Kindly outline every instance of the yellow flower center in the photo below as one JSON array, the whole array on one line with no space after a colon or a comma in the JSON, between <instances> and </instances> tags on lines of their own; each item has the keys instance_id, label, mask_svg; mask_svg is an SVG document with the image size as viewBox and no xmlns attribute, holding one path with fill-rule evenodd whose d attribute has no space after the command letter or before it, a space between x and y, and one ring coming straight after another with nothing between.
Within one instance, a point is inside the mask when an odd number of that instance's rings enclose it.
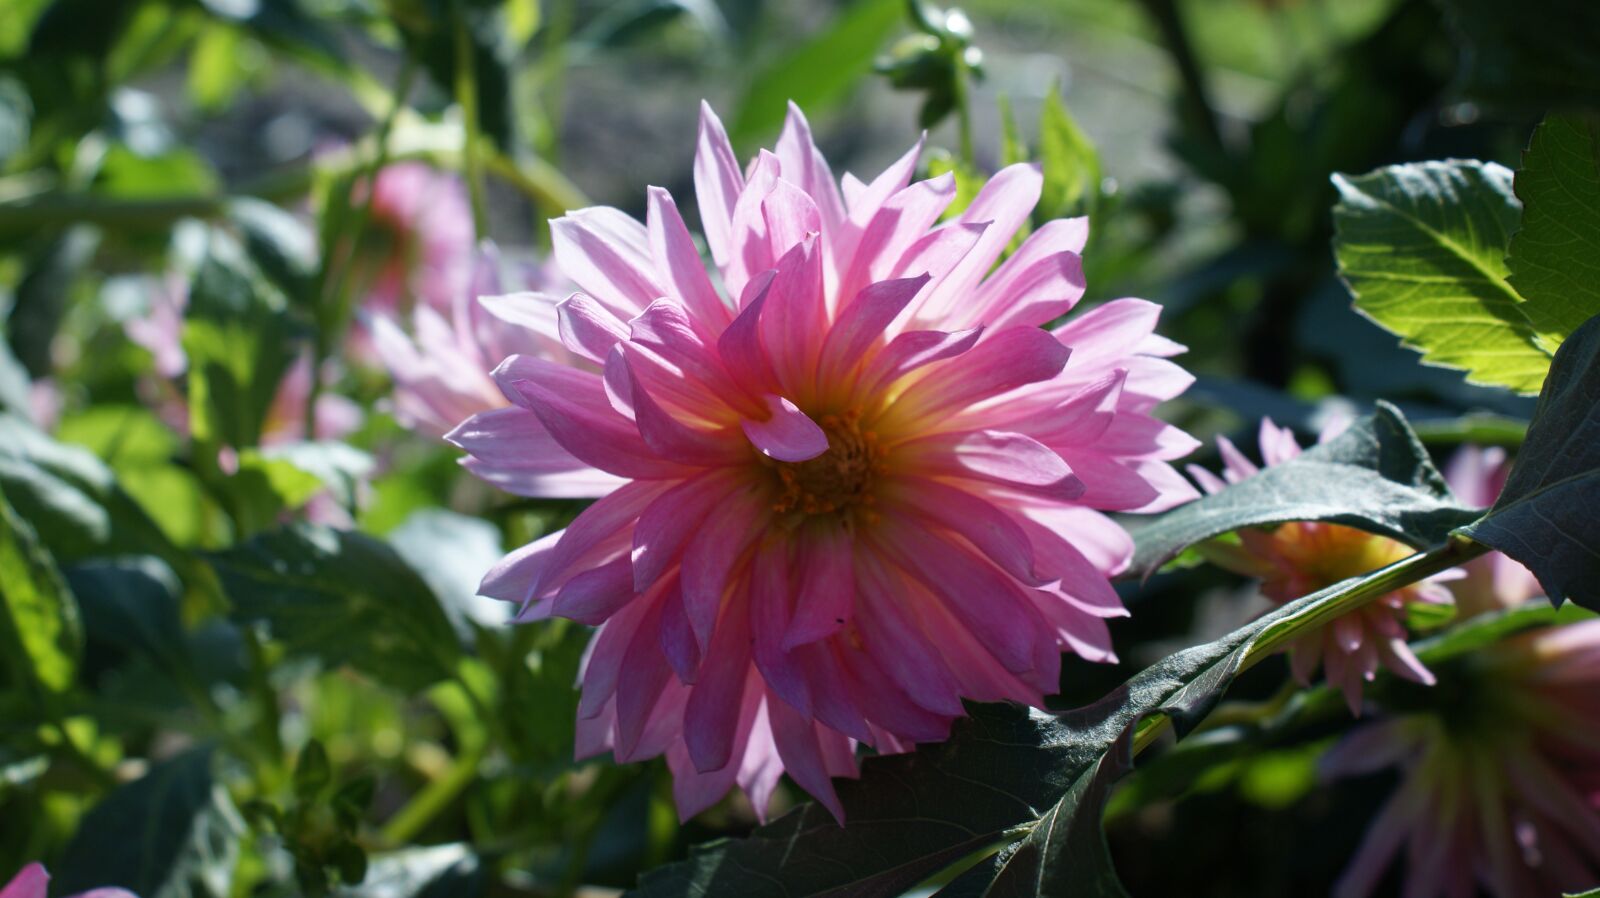
<instances>
[{"instance_id":1,"label":"yellow flower center","mask_svg":"<svg viewBox=\"0 0 1600 898\"><path fill-rule=\"evenodd\" d=\"M777 475L777 488L772 510L780 514L811 516L841 513L847 522L858 512L869 524L878 518L870 509L876 500L873 490L877 478L887 470L884 460L888 453L873 430L862 429L860 411L852 409L841 414L823 416L818 422L828 436L829 448L820 456L801 462L779 462L768 460Z\"/></svg>"}]
</instances>

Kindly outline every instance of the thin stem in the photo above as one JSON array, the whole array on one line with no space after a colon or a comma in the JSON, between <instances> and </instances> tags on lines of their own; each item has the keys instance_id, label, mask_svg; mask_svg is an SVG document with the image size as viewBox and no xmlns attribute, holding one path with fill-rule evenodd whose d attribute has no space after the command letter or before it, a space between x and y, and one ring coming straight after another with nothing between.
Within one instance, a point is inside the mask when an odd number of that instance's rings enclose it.
<instances>
[{"instance_id":1,"label":"thin stem","mask_svg":"<svg viewBox=\"0 0 1600 898\"><path fill-rule=\"evenodd\" d=\"M475 779L479 766L487 752L487 740L479 739L465 746L442 776L430 782L384 824L381 833L384 842L391 845L403 845L414 839L434 818L454 801Z\"/></svg>"},{"instance_id":2,"label":"thin stem","mask_svg":"<svg viewBox=\"0 0 1600 898\"><path fill-rule=\"evenodd\" d=\"M1174 0L1140 0L1146 12L1153 21L1171 59L1178 71L1182 93L1182 114L1200 138L1219 154L1226 155L1226 150L1206 83L1183 20Z\"/></svg>"},{"instance_id":3,"label":"thin stem","mask_svg":"<svg viewBox=\"0 0 1600 898\"><path fill-rule=\"evenodd\" d=\"M365 194L348 224L347 234L341 235L348 251L341 256L337 252L337 244L330 245L323 260L321 276L316 286L317 327L312 364L310 388L304 412L304 437L309 440L316 439L316 409L325 387L322 369L333 348L337 334L333 332L345 320L347 303L345 296L349 277L356 265L360 237L369 219L376 192L376 179L389 160L388 148L392 131L410 93L417 71L415 60L407 53L402 59L388 109L380 123L375 139L376 149L359 182L365 184Z\"/></svg>"},{"instance_id":4,"label":"thin stem","mask_svg":"<svg viewBox=\"0 0 1600 898\"><path fill-rule=\"evenodd\" d=\"M969 171L976 168L976 160L971 111L969 78L970 70L963 57L963 52L958 50L955 55L955 69L953 81L962 159Z\"/></svg>"},{"instance_id":5,"label":"thin stem","mask_svg":"<svg viewBox=\"0 0 1600 898\"><path fill-rule=\"evenodd\" d=\"M457 101L462 107L465 132L463 150L463 162L468 185L476 237L480 240L488 237L488 225L484 192L483 167L480 155L481 127L473 46L461 2L453 4L455 65L454 84Z\"/></svg>"}]
</instances>

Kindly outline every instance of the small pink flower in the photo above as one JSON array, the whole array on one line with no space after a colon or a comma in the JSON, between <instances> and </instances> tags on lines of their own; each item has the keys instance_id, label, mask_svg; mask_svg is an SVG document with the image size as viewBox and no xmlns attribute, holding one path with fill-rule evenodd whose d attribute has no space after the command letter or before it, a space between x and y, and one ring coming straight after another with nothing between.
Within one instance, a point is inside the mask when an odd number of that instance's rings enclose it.
<instances>
[{"instance_id":1,"label":"small pink flower","mask_svg":"<svg viewBox=\"0 0 1600 898\"><path fill-rule=\"evenodd\" d=\"M489 373L500 361L518 352L568 363L578 362L560 343L556 308L560 298L552 293L565 289L552 266L513 266L509 272L492 244L480 248L473 281L452 303L447 317L429 306L414 310L412 334L408 335L397 318L377 313L370 320L375 350L394 381L393 410L401 425L441 437L473 414L509 405Z\"/></svg>"},{"instance_id":2,"label":"small pink flower","mask_svg":"<svg viewBox=\"0 0 1600 898\"><path fill-rule=\"evenodd\" d=\"M366 287L363 308L375 313L398 314L423 305L443 313L466 291L472 275L474 232L472 214L464 185L456 175L443 172L421 162L406 161L389 164L377 173L362 245L356 249ZM351 200L356 205L366 198L364 185Z\"/></svg>"},{"instance_id":3,"label":"small pink flower","mask_svg":"<svg viewBox=\"0 0 1600 898\"><path fill-rule=\"evenodd\" d=\"M46 898L50 875L40 863L31 863L18 872L16 876L0 890L0 898ZM92 889L66 898L138 898L132 893L120 888L108 887Z\"/></svg>"},{"instance_id":4,"label":"small pink flower","mask_svg":"<svg viewBox=\"0 0 1600 898\"><path fill-rule=\"evenodd\" d=\"M1465 618L1491 611L1513 607L1544 593L1535 576L1524 566L1500 552L1493 552L1474 559L1463 566L1467 576L1450 584L1461 617ZM1497 447L1483 448L1465 444L1453 455L1444 472L1447 482L1460 500L1473 507L1486 508L1496 501L1505 484L1510 467L1505 451Z\"/></svg>"},{"instance_id":5,"label":"small pink flower","mask_svg":"<svg viewBox=\"0 0 1600 898\"><path fill-rule=\"evenodd\" d=\"M1393 718L1357 729L1324 758L1324 772L1334 777L1359 775L1398 765L1401 783L1370 826L1365 839L1333 891L1336 898L1362 898L1372 893L1403 847L1406 863L1404 894L1410 898L1474 895L1480 887L1498 898L1561 894L1590 888L1600 881L1600 636L1600 619L1587 621L1520 634L1465 659L1467 680L1457 692L1464 699L1429 712Z\"/></svg>"},{"instance_id":6,"label":"small pink flower","mask_svg":"<svg viewBox=\"0 0 1600 898\"><path fill-rule=\"evenodd\" d=\"M1240 530L1238 545L1213 540L1201 547L1207 558L1226 569L1262 579L1262 594L1279 605L1353 577L1368 573L1414 554L1404 543L1346 526L1316 522L1291 522L1268 528ZM1456 568L1422 582L1406 586L1297 639L1288 648L1292 672L1304 684L1321 665L1327 682L1341 689L1352 712L1359 716L1363 683L1373 680L1380 665L1407 679L1431 686L1435 679L1406 645L1405 608L1411 602L1450 604L1452 596L1443 583L1463 576ZM1215 493L1260 471L1226 436L1217 439L1225 465L1222 478L1192 464L1187 470L1207 493ZM1292 431L1263 418L1258 439L1266 465L1277 465L1298 456L1301 451Z\"/></svg>"},{"instance_id":7,"label":"small pink flower","mask_svg":"<svg viewBox=\"0 0 1600 898\"><path fill-rule=\"evenodd\" d=\"M965 699L1039 704L1057 689L1063 650L1102 662L1114 658L1106 620L1126 613L1107 579L1129 564L1132 541L1103 511L1160 511L1194 498L1196 491L1167 462L1193 450L1193 439L1149 415L1154 405L1183 391L1193 378L1167 359L1182 348L1152 333L1160 307L1134 298L1105 303L1049 331L1040 327L1072 311L1083 292L1084 219L1047 222L995 267L1041 194L1040 170L1024 164L999 171L959 217L938 223L956 192L951 176L913 183L917 147L868 184L846 174L841 190L794 107L776 147L741 169L717 117L704 107L695 175L701 220L719 280L712 281L669 193L651 187L645 224L611 208L584 209L552 222L556 262L581 290L557 306L558 335L579 364L520 354L493 373L510 406L475 416L449 435L483 471L501 471L526 494L602 497L567 528L514 552L484 578L483 594L522 603L524 620L555 614L600 626L583 665L577 753L610 751L623 762L665 754L685 818L741 785L760 814L783 771L842 819L831 777L855 775L858 743L888 754L945 738ZM573 462L622 481L597 490Z\"/></svg>"}]
</instances>

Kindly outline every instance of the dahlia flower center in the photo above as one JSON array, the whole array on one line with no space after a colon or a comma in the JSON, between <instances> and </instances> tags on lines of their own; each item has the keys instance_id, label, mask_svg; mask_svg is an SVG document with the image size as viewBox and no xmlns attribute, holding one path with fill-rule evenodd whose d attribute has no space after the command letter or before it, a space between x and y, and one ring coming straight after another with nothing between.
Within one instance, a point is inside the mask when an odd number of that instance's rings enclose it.
<instances>
[{"instance_id":1,"label":"dahlia flower center","mask_svg":"<svg viewBox=\"0 0 1600 898\"><path fill-rule=\"evenodd\" d=\"M887 470L883 460L888 453L873 430L862 428L859 410L851 409L840 415L825 415L818 421L828 437L829 448L820 456L801 462L771 462L778 478L778 491L772 509L781 514L823 515L861 511L869 522L877 516L868 509L875 504L874 486L878 477Z\"/></svg>"}]
</instances>

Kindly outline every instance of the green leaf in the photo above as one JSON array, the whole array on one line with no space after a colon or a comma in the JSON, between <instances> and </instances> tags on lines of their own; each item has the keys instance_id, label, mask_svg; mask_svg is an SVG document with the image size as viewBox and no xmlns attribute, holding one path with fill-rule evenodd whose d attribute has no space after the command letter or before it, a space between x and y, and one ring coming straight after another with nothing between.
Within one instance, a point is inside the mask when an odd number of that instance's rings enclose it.
<instances>
[{"instance_id":1,"label":"green leaf","mask_svg":"<svg viewBox=\"0 0 1600 898\"><path fill-rule=\"evenodd\" d=\"M73 686L82 645L82 633L77 606L48 552L42 547L32 527L18 515L0 491L0 613L0 647L22 682L36 685L43 693L61 693Z\"/></svg>"},{"instance_id":2,"label":"green leaf","mask_svg":"<svg viewBox=\"0 0 1600 898\"><path fill-rule=\"evenodd\" d=\"M195 106L206 112L216 112L226 109L253 77L265 69L267 59L262 47L236 27L219 22L206 25L195 40L189 57L187 84L188 93Z\"/></svg>"},{"instance_id":3,"label":"green leaf","mask_svg":"<svg viewBox=\"0 0 1600 898\"><path fill-rule=\"evenodd\" d=\"M1140 724L1158 714L1170 717L1179 736L1188 733L1218 701L1262 634L1310 614L1342 588L1333 587L1275 610L1216 641L1179 652L1144 670L1098 703L1059 715L1011 705L971 705L969 717L955 722L950 740L908 754L865 758L860 779L835 781L849 826L841 828L819 804L806 804L741 840L725 840L694 848L686 861L645 873L635 894L641 898L730 895L746 898L850 895L854 898L891 898L975 854L984 855L976 867L951 882L939 896L1122 895L1099 825L1111 785L1132 767L1132 742Z\"/></svg>"},{"instance_id":4,"label":"green leaf","mask_svg":"<svg viewBox=\"0 0 1600 898\"><path fill-rule=\"evenodd\" d=\"M1092 211L1100 189L1101 169L1097 150L1065 107L1058 85L1053 85L1045 100L1041 112L1039 139L1044 180L1041 194L1040 213L1044 218L1059 218L1086 214Z\"/></svg>"},{"instance_id":5,"label":"green leaf","mask_svg":"<svg viewBox=\"0 0 1600 898\"><path fill-rule=\"evenodd\" d=\"M359 886L343 889L336 893L341 898L391 898L396 895L411 898L474 898L487 894L490 872L467 844L448 844L411 848L372 857L366 877Z\"/></svg>"},{"instance_id":6,"label":"green leaf","mask_svg":"<svg viewBox=\"0 0 1600 898\"><path fill-rule=\"evenodd\" d=\"M871 71L876 52L903 18L904 0L857 0L822 31L808 38L755 75L741 97L729 124L730 139L739 148L776 132L781 125L790 100L815 117L845 98L865 74Z\"/></svg>"},{"instance_id":7,"label":"green leaf","mask_svg":"<svg viewBox=\"0 0 1600 898\"><path fill-rule=\"evenodd\" d=\"M367 535L302 524L262 535L210 556L238 619L266 624L274 637L284 642L292 653L317 657L332 665L347 664L399 689L415 691L454 674L460 654L459 644L438 601L425 582L384 543Z\"/></svg>"},{"instance_id":8,"label":"green leaf","mask_svg":"<svg viewBox=\"0 0 1600 898\"><path fill-rule=\"evenodd\" d=\"M1600 314L1600 119L1552 114L1536 130L1515 178L1515 190L1524 207L1520 228L1512 238L1507 263L1511 272L1510 283L1526 300L1523 309L1545 349L1554 352L1568 336L1593 315Z\"/></svg>"},{"instance_id":9,"label":"green leaf","mask_svg":"<svg viewBox=\"0 0 1600 898\"><path fill-rule=\"evenodd\" d=\"M1463 370L1469 383L1506 386L1527 394L1537 391L1549 366L1549 354L1539 345L1518 293L1504 280L1509 273L1504 261L1510 234L1516 227L1520 206L1512 191L1512 173L1501 166L1471 161L1447 161L1390 166L1360 177L1333 176L1341 201L1333 208L1337 233L1334 243L1340 274L1356 299L1356 309L1401 338L1404 345L1422 351L1423 362Z\"/></svg>"},{"instance_id":10,"label":"green leaf","mask_svg":"<svg viewBox=\"0 0 1600 898\"><path fill-rule=\"evenodd\" d=\"M284 298L245 257L240 248L218 232L212 232L210 249L194 278L185 315L183 342L189 365L191 432L199 442L245 448L256 444L282 377L292 358L290 343L292 332Z\"/></svg>"},{"instance_id":11,"label":"green leaf","mask_svg":"<svg viewBox=\"0 0 1600 898\"><path fill-rule=\"evenodd\" d=\"M1596 509L1600 507L1600 315L1580 326L1559 349L1540 397L1525 441L1498 500L1483 519L1462 528L1461 533L1507 554L1531 569L1552 600L1559 602L1569 597L1586 608L1600 611L1600 527L1596 526Z\"/></svg>"},{"instance_id":12,"label":"green leaf","mask_svg":"<svg viewBox=\"0 0 1600 898\"><path fill-rule=\"evenodd\" d=\"M298 798L304 802L312 801L332 780L332 768L325 748L320 741L313 739L306 744L296 764L293 777L294 790Z\"/></svg>"},{"instance_id":13,"label":"green leaf","mask_svg":"<svg viewBox=\"0 0 1600 898\"><path fill-rule=\"evenodd\" d=\"M122 144L115 144L107 151L95 181L96 191L109 196L125 199L203 195L213 194L218 189L219 179L208 163L195 152L185 149L174 150L153 156L140 155Z\"/></svg>"},{"instance_id":14,"label":"green leaf","mask_svg":"<svg viewBox=\"0 0 1600 898\"><path fill-rule=\"evenodd\" d=\"M53 888L63 895L99 887L118 886L149 898L197 898L228 895L244 825L224 788L212 778L213 749L201 746L154 765L143 777L116 789L85 815L60 864L53 868Z\"/></svg>"},{"instance_id":15,"label":"green leaf","mask_svg":"<svg viewBox=\"0 0 1600 898\"><path fill-rule=\"evenodd\" d=\"M1146 577L1185 548L1215 536L1243 528L1295 521L1326 521L1363 529L1422 547L1442 541L1452 529L1475 518L1478 513L1457 503L1399 409L1381 401L1372 415L1359 420L1333 440L1310 448L1289 462L1264 468L1256 475L1147 521L1128 522L1137 547L1131 571Z\"/></svg>"},{"instance_id":16,"label":"green leaf","mask_svg":"<svg viewBox=\"0 0 1600 898\"><path fill-rule=\"evenodd\" d=\"M166 671L182 670L188 666L186 639L180 615L181 588L170 568L156 559L144 557L91 561L68 568L64 573L82 611L85 631L90 641L119 647L147 658Z\"/></svg>"},{"instance_id":17,"label":"green leaf","mask_svg":"<svg viewBox=\"0 0 1600 898\"><path fill-rule=\"evenodd\" d=\"M25 87L18 79L6 75L0 77L0 171L4 170L6 163L13 157L27 148L31 130L32 104Z\"/></svg>"},{"instance_id":18,"label":"green leaf","mask_svg":"<svg viewBox=\"0 0 1600 898\"><path fill-rule=\"evenodd\" d=\"M1001 165L1006 166L1028 161L1030 157L1028 146L1019 129L1008 97L1002 94L997 99L1001 123Z\"/></svg>"},{"instance_id":19,"label":"green leaf","mask_svg":"<svg viewBox=\"0 0 1600 898\"><path fill-rule=\"evenodd\" d=\"M1588 0L1547 0L1527 5L1491 0L1443 0L1438 5L1444 8L1461 49L1456 88L1469 99L1493 109L1538 114L1550 108L1593 107L1600 93L1600 57L1593 51L1600 39L1600 7Z\"/></svg>"},{"instance_id":20,"label":"green leaf","mask_svg":"<svg viewBox=\"0 0 1600 898\"><path fill-rule=\"evenodd\" d=\"M153 555L168 563L189 583L195 566L190 556L172 543L132 497L122 490L111 470L92 453L80 447L58 443L15 415L0 414L0 487L23 518L31 524L58 561L64 564L88 557L111 555Z\"/></svg>"},{"instance_id":21,"label":"green leaf","mask_svg":"<svg viewBox=\"0 0 1600 898\"><path fill-rule=\"evenodd\" d=\"M316 238L302 219L284 209L266 201L245 197L232 199L227 206L227 217L239 231L246 251L264 276L285 294L289 301L302 309L309 309L314 302L313 285L319 265Z\"/></svg>"},{"instance_id":22,"label":"green leaf","mask_svg":"<svg viewBox=\"0 0 1600 898\"><path fill-rule=\"evenodd\" d=\"M541 23L541 9L540 0L505 0L505 19L508 36L519 47L525 46L537 32Z\"/></svg>"},{"instance_id":23,"label":"green leaf","mask_svg":"<svg viewBox=\"0 0 1600 898\"><path fill-rule=\"evenodd\" d=\"M941 220L954 219L967 209L987 181L986 176L946 150L935 148L926 154L929 177L938 177L946 173L953 173L956 187L956 196L941 215Z\"/></svg>"},{"instance_id":24,"label":"green leaf","mask_svg":"<svg viewBox=\"0 0 1600 898\"><path fill-rule=\"evenodd\" d=\"M502 625L509 619L512 606L508 603L478 595L478 586L484 574L504 556L499 528L488 521L438 508L425 508L412 514L387 537L402 558L421 575L441 601L459 636L464 640L472 639L471 621L492 627Z\"/></svg>"}]
</instances>

